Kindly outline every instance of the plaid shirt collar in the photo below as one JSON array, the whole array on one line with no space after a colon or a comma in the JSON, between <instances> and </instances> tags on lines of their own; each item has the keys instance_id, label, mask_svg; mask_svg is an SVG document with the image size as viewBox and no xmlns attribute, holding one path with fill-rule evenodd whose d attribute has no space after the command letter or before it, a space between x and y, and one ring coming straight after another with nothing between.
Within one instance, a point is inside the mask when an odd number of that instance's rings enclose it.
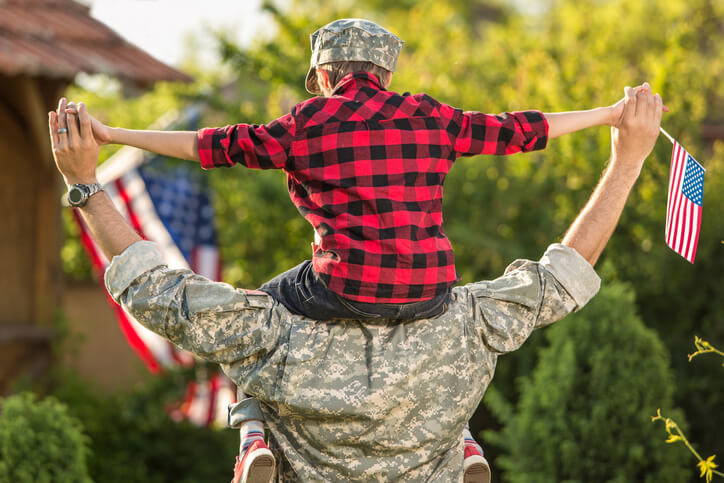
<instances>
[{"instance_id":1,"label":"plaid shirt collar","mask_svg":"<svg viewBox=\"0 0 724 483\"><path fill-rule=\"evenodd\" d=\"M331 96L339 95L343 95L349 91L355 92L359 90L363 87L370 87L377 90L386 90L381 85L376 75L363 71L346 74L337 84Z\"/></svg>"}]
</instances>

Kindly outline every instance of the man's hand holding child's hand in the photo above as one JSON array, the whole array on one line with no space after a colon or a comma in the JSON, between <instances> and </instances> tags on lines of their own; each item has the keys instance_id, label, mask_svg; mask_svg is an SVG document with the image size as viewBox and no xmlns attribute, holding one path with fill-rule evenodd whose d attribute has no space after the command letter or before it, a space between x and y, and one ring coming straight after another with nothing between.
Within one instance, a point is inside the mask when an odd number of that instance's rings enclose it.
<instances>
[{"instance_id":1,"label":"man's hand holding child's hand","mask_svg":"<svg viewBox=\"0 0 724 483\"><path fill-rule=\"evenodd\" d=\"M617 102L613 105L608 107L611 111L609 125L613 127L619 127L621 122L624 111L624 104L626 97L624 97ZM652 93L651 87L648 82L644 82L643 84L634 88L634 95L643 90ZM669 112L669 108L663 105L663 112Z\"/></svg>"},{"instance_id":2,"label":"man's hand holding child's hand","mask_svg":"<svg viewBox=\"0 0 724 483\"><path fill-rule=\"evenodd\" d=\"M95 174L100 146L91 134L91 124L90 117L84 104L80 102L77 107L72 103L68 103L66 99L61 98L57 111L49 111L49 128L53 154L57 166L64 178L67 185L78 183L88 184L97 182Z\"/></svg>"},{"instance_id":3,"label":"man's hand holding child's hand","mask_svg":"<svg viewBox=\"0 0 724 483\"><path fill-rule=\"evenodd\" d=\"M110 144L112 141L110 130L110 128L98 120L89 113L88 112L88 117L90 121L92 132L96 142L100 145ZM78 111L74 105L71 102L66 109L67 114L78 115Z\"/></svg>"}]
</instances>

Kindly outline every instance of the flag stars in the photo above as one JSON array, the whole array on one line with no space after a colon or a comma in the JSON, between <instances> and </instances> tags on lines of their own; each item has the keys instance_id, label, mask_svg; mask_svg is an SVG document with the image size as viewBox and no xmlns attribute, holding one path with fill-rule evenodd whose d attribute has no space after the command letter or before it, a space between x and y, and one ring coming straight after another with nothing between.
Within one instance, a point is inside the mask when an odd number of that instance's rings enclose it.
<instances>
[{"instance_id":1,"label":"flag stars","mask_svg":"<svg viewBox=\"0 0 724 483\"><path fill-rule=\"evenodd\" d=\"M692 202L700 206L703 206L703 182L705 170L703 168L694 158L689 155L687 158L687 163L684 178L682 184L682 193Z\"/></svg>"},{"instance_id":2,"label":"flag stars","mask_svg":"<svg viewBox=\"0 0 724 483\"><path fill-rule=\"evenodd\" d=\"M215 231L213 225L213 209L203 183L200 178L187 168L180 166L168 169L152 169L147 165L138 169L143 178L152 201L162 222L186 259L190 260L193 251L198 245L215 246Z\"/></svg>"}]
</instances>

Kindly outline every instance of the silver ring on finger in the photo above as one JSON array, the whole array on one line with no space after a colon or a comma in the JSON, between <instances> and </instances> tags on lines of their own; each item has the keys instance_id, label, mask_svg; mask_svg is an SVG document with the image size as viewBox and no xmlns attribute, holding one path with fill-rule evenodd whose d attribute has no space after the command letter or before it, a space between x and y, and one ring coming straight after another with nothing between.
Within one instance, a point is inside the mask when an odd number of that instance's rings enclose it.
<instances>
[{"instance_id":1,"label":"silver ring on finger","mask_svg":"<svg viewBox=\"0 0 724 483\"><path fill-rule=\"evenodd\" d=\"M59 128L57 132L59 133L57 134L63 134L68 132L68 129L66 128Z\"/></svg>"}]
</instances>

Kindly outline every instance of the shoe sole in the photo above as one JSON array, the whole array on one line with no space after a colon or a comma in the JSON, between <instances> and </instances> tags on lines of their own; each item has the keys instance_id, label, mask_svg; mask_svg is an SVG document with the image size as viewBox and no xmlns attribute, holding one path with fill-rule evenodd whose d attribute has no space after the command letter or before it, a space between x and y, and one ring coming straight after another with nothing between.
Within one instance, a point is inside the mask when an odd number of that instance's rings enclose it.
<instances>
[{"instance_id":1,"label":"shoe sole","mask_svg":"<svg viewBox=\"0 0 724 483\"><path fill-rule=\"evenodd\" d=\"M484 457L481 456L477 457L473 457L476 459L464 468L464 477L463 479L464 483L490 483L491 479L490 469L488 464Z\"/></svg>"},{"instance_id":2,"label":"shoe sole","mask_svg":"<svg viewBox=\"0 0 724 483\"><path fill-rule=\"evenodd\" d=\"M254 452L259 454L244 469L241 480L242 483L270 483L274 475L275 469L275 460L270 450L263 449L259 449Z\"/></svg>"}]
</instances>

